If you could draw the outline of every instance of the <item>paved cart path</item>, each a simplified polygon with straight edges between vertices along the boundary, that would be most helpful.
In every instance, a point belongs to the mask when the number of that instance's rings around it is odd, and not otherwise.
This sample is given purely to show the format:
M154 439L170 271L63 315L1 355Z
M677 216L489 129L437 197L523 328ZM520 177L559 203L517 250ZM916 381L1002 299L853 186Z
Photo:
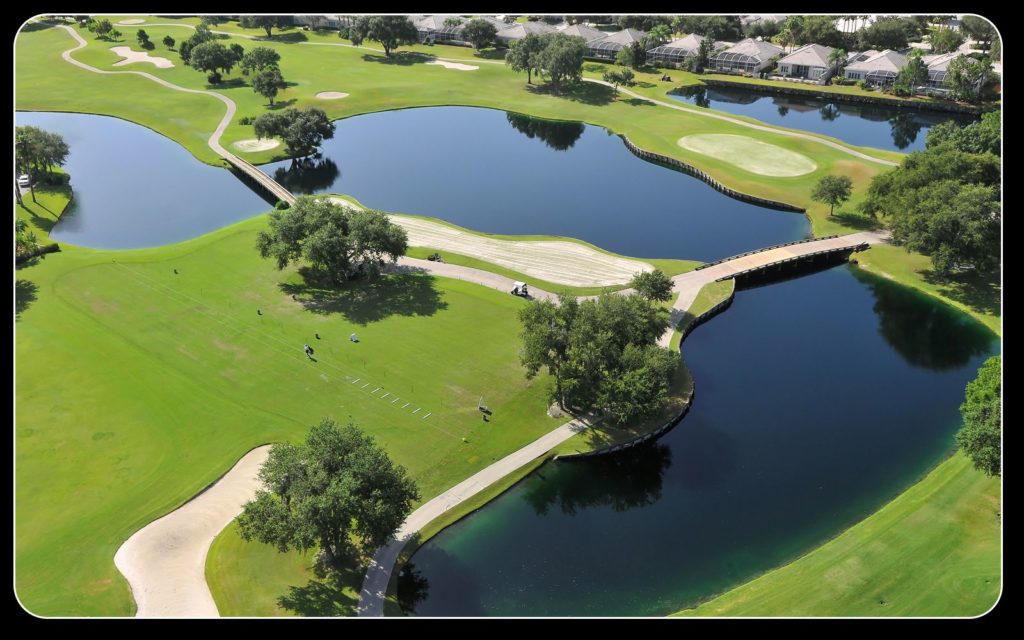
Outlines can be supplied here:
M358 616L383 616L385 593L396 561L407 542L420 530L430 522L450 509L470 498L500 479L538 457L545 454L555 447L592 424L589 420L572 420L513 453L487 467L459 484L424 504L409 516L389 543L376 552L368 570L361 589Z

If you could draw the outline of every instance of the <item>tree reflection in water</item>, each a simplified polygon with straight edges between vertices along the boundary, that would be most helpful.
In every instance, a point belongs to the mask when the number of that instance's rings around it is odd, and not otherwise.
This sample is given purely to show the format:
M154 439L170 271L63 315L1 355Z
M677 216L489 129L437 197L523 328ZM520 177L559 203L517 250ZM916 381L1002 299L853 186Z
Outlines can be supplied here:
M280 167L276 169L273 176L276 181L290 191L299 194L311 194L331 187L340 174L340 170L334 161L318 153L308 157L293 159L288 168Z
M560 151L569 150L583 134L586 125L580 122L558 121L535 118L520 114L508 112L507 117L509 123L515 129L531 139L537 138L545 142L548 147Z

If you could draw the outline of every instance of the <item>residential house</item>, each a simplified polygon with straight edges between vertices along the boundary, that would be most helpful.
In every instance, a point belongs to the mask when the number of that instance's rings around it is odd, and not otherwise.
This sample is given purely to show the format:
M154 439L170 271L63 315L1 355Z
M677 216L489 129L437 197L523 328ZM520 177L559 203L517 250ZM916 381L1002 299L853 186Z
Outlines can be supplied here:
M833 50L831 47L815 44L807 44L797 49L790 54L780 59L777 64L777 73L783 77L800 78L821 81L827 80L833 74L833 69L828 60Z
M844 76L851 80L863 80L870 84L881 86L889 86L894 82L899 72L907 63L907 57L895 51L886 49L880 52L876 52L872 55L867 55L873 52L864 52L856 56L855 60L847 65L844 71Z
M507 46L510 42L524 38L529 34L534 34L541 35L546 33L550 33L555 31L554 27L543 22L526 22L524 23L517 23L508 26L497 33L496 38L499 43Z
M663 66L672 66L679 67L685 64L688 59L696 56L701 43L707 37L695 34L690 34L684 37L656 47L647 51L647 59L650 63ZM729 48L733 44L720 41L715 41L712 47L712 53Z
M738 71L754 74L768 69L773 65L775 57L784 53L782 48L770 43L747 38L716 54L711 57L710 66L712 70L725 72L732 71Z
M617 32L604 34L600 37L587 42L588 51L587 57L613 61L620 50L644 39L645 32L630 27Z
M426 43L465 44L461 37L461 32L465 25L466 19L456 15L428 15L412 22L418 31L419 41ZM453 18L459 20L459 24L446 27L445 22Z

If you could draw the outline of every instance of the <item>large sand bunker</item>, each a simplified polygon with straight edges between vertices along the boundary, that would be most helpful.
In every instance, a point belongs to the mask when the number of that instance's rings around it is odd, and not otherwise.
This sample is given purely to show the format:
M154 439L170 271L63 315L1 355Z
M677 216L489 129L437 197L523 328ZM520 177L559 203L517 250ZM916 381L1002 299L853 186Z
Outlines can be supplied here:
M719 159L756 174L777 177L789 177L803 175L813 171L818 167L812 160L803 155L772 144L759 141L747 136L728 134L695 134L678 139L679 146L692 151Z
M274 149L280 145L280 141L273 139L247 139L238 141L232 144L233 149L245 152L256 152Z
M150 56L148 52L133 51L129 46L116 46L109 49L124 59L111 66L121 66L134 63L143 62L154 64L158 68L170 68L175 66L170 60L162 57Z
M145 19L127 19L115 23L118 25L136 25L145 23Z
M322 99L331 100L344 98L348 96L348 93L333 91L324 91L316 94L317 99Z
M435 60L425 63L429 65L441 65L448 69L452 69L466 71L475 70L479 69L479 66L470 65L459 63L450 62L438 60Z

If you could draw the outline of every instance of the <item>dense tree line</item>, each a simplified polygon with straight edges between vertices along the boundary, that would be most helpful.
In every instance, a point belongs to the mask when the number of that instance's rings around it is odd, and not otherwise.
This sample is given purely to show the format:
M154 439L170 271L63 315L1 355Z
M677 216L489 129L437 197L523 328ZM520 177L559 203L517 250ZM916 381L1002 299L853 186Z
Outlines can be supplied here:
M931 257L934 273L942 279L961 271L970 270L986 273L997 269L1000 263L1001 197L1001 164L999 156L998 114L987 114L981 122L964 127L952 124L942 125L929 136L926 150L909 154L897 169L874 177L861 207L868 215L884 217L892 230L893 242Z
M555 378L554 399L564 408L576 411L595 411L605 413L620 424L650 416L660 411L668 400L668 389L678 362L678 355L657 345L657 340L669 326L668 314L639 295L604 294L595 299L581 301L564 293L557 304L549 301L534 301L521 310L520 317L523 326L521 359L530 378L544 368Z

